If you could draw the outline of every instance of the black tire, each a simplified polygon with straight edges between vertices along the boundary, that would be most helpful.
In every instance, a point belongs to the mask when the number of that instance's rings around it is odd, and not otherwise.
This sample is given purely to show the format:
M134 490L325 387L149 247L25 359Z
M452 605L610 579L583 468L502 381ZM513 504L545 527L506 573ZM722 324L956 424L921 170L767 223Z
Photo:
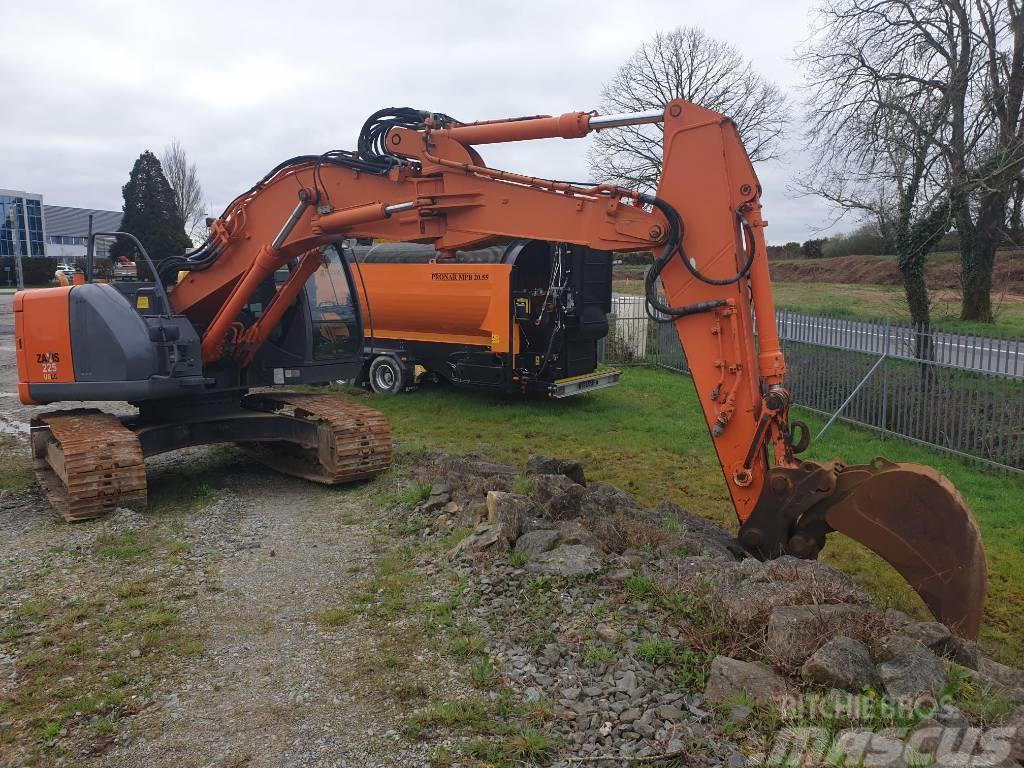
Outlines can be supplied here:
M379 394L396 394L402 391L406 385L406 374L402 365L395 359L387 355L382 355L377 357L371 362L368 373L368 380L371 390Z

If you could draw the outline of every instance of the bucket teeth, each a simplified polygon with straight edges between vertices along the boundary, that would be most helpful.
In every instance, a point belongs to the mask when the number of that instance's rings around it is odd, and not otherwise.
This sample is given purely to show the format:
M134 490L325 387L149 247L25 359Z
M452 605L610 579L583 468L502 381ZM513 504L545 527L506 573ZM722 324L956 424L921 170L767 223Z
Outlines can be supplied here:
M297 393L250 394L243 401L243 406L250 409L283 414L319 422L318 430L319 444L316 448L284 443L262 443L247 446L255 458L275 470L323 484L333 485L372 478L390 467L392 456L392 438L386 417L375 409L333 396Z
M147 488L143 454L137 436L114 416L97 410L78 410L45 414L33 418L31 435L34 467L37 479L53 508L68 522L86 520L104 515L119 507L146 508Z

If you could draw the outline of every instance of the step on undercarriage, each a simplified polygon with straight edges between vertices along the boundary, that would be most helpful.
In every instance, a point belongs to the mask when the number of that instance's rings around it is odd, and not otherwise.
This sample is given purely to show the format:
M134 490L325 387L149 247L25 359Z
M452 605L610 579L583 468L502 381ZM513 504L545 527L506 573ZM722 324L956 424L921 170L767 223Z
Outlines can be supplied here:
M228 442L240 444L262 463L278 471L323 484L333 485L372 478L390 466L392 453L391 431L384 415L372 408L327 395L296 393L251 394L234 403L182 419L122 418L94 409L60 411L34 416L31 427L31 442L35 474L51 505L69 523L101 516L118 507L146 508L147 490L144 458L188 446Z

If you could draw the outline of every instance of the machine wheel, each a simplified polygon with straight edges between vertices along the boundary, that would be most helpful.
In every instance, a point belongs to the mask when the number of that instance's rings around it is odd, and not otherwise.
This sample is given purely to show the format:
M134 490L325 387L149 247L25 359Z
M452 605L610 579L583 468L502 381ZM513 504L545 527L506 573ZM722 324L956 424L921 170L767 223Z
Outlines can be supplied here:
M375 358L370 364L368 378L371 389L376 393L383 394L396 394L402 391L406 385L406 375L403 366L394 358L387 355L382 355Z

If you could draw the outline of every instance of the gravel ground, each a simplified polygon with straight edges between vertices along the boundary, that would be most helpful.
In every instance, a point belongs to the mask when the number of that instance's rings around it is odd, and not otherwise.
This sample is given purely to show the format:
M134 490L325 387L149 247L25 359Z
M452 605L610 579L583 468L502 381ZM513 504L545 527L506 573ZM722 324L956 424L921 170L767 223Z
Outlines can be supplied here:
M427 745L399 738L403 715L380 691L377 679L356 674L373 656L378 638L358 622L324 629L316 617L359 587L383 550L370 542L368 508L373 486L328 489L254 468L235 448L189 449L148 462L152 509L143 515L125 509L104 520L68 525L58 521L36 489L5 494L0 501L0 599L0 671L0 765L195 766L399 766L424 764ZM11 296L1 296L0 307L0 430L10 436L6 461L27 462L27 421L35 409L17 403ZM110 730L101 719L105 708L79 703L109 693L115 680L121 716ZM434 660L422 670L425 685L435 676L445 689L447 677ZM68 699L85 712L67 717ZM126 412L125 403L105 409Z

